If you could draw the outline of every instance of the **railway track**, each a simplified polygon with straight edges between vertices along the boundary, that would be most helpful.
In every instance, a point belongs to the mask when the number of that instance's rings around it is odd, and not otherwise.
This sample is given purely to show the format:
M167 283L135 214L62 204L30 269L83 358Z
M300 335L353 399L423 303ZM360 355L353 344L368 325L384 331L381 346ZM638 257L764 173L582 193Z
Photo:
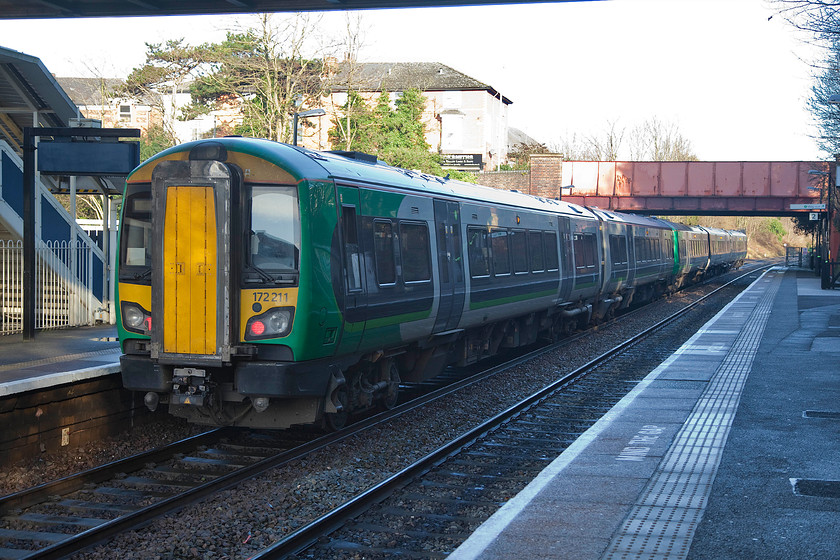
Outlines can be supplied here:
M429 392L386 413L365 419L340 432L318 438L310 431L295 433L284 432L283 438L255 433L246 441L242 432L228 429L209 432L146 455L140 455L0 499L0 558L62 558L233 486L268 470L297 460L387 422L504 369L558 347L550 346L515 359L492 369ZM430 468L427 463L422 463L373 487L361 497L346 503L334 513L300 530L264 552L266 558L283 556L315 540L344 523L348 515L355 515L398 487ZM506 421L501 416L469 432L429 457L432 465ZM576 425L594 422L603 411L597 406L588 410L585 418L573 418ZM531 466L519 466L523 482L544 462L531 459ZM522 456L554 456L556 449L530 451ZM565 427L562 432L573 438L577 428ZM339 547L325 547L326 556L339 552ZM480 499L488 509L497 499ZM627 392L629 380L618 382ZM560 344L574 344L574 337ZM594 389L581 389L583 394ZM489 444L491 449L501 444Z

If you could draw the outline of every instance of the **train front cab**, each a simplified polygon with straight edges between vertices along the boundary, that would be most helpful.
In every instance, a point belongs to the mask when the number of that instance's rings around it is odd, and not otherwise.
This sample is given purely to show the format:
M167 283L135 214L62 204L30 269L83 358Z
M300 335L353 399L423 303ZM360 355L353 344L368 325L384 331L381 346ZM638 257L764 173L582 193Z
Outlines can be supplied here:
M304 366L294 362L296 350L302 354L307 350L295 342L296 331L305 332L308 322L297 314L303 241L296 178L260 157L227 150L222 142L206 142L174 150L136 170L127 182L120 238L118 298L120 304L118 322L124 355L120 358L124 387L145 393L144 401L152 409L160 402L169 403L169 413L197 423L216 425L236 424L273 427L313 421L324 407L323 398L333 372L327 367Z

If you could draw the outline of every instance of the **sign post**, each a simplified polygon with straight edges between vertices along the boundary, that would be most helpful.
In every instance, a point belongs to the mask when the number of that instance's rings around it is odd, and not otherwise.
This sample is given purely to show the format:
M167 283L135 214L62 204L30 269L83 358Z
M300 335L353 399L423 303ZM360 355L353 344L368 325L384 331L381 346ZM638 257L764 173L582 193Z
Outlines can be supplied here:
M140 137L140 129L70 128L25 127L23 131L23 220L24 224L23 233L23 310L22 324L24 342L34 339L36 311L35 295L36 291L35 209L36 199L36 150L43 150L45 154L45 165L41 166L39 161L37 166L44 174L75 175L128 175L139 163L139 146L137 142L116 142L119 137ZM50 136L55 140L50 143L44 142L36 146L35 138ZM85 139L80 142L73 142L74 138Z

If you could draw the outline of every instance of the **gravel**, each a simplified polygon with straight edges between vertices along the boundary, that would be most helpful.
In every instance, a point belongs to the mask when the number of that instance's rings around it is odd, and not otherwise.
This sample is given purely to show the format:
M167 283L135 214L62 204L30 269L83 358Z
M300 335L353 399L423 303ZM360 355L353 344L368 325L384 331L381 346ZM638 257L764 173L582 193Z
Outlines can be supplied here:
M181 419L162 415L160 418L133 429L74 448L45 453L33 459L27 459L11 465L4 465L0 473L0 495L6 495L116 460L206 431L206 428L190 425Z

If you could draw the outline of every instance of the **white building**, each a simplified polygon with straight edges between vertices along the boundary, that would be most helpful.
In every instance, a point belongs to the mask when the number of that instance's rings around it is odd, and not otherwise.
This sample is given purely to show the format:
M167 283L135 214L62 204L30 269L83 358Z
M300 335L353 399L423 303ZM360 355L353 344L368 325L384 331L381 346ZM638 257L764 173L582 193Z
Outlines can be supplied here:
M419 89L427 100L424 116L427 141L433 150L442 154L445 167L467 170L491 170L506 161L508 138L508 109L512 102L495 89L448 66L436 62L414 63L367 63L345 62L334 66L335 71L326 77L332 93L324 99L322 106L328 113L329 118L323 117L301 144L318 149L328 149L327 133L320 128L328 125L346 102L348 89L359 92L373 104L383 90L392 94L392 100L408 89Z

